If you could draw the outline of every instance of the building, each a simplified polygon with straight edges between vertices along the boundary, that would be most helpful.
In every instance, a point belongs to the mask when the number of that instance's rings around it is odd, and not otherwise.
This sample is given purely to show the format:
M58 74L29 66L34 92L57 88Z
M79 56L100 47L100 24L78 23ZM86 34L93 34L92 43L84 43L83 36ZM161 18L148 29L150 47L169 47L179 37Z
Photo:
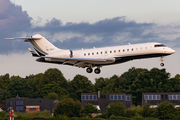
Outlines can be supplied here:
M110 103L115 102L120 102L124 104L125 106L130 107L132 106L132 96L131 94L119 93L103 93L97 92L99 93L81 93L81 108L82 108L87 104L89 103L97 107L100 113L102 113L106 112L106 105L107 107Z
M151 105L151 107L157 107L157 105L163 102L168 101L171 103L172 103L176 106L174 107L180 107L180 92L165 92L163 93L142 93L142 106L143 106L147 103Z
M34 111L40 111L49 110L52 114L53 112L53 111L58 102L57 100L53 100L45 98L25 98L15 97L17 98L6 99L6 110L7 112L11 110L9 109L13 109L16 113L16 111L24 112L29 111L27 112Z

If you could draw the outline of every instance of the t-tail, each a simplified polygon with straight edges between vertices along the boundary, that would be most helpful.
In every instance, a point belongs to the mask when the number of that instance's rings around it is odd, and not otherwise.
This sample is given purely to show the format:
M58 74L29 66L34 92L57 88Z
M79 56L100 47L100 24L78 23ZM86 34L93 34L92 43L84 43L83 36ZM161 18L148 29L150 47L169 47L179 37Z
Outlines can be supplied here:
M32 39L25 39L25 42L30 42L31 44L38 53L40 56L44 56L49 54L60 50L60 49L56 47L45 38L42 36L38 34L37 34L33 36L32 35Z
M5 38L8 39L22 39L26 41L24 42L30 42L31 44L38 53L40 55L37 55L34 51L29 48L29 49L33 56L44 56L60 50L62 50L56 47L45 38L39 34L37 34L35 35L30 37L20 38Z

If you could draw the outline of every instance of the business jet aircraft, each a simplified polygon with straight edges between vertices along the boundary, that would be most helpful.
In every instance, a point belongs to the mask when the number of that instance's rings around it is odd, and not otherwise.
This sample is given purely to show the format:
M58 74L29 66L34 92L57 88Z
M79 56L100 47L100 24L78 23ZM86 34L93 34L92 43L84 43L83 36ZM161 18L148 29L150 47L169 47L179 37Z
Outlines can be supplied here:
M9 39L24 39L26 43L27 42L30 42L31 44L37 52L37 53L33 51L33 50L29 48L30 52L31 52L33 57L39 57L36 61L40 62L53 63L59 64L76 66L78 67L85 68L87 67L86 71L89 73L92 73L93 69L91 68L96 67L98 67L93 71L97 74L101 73L100 68L101 66L116 64L126 62L135 59L148 58L157 57L161 57L160 62L161 60L161 66L164 66L163 59L163 57L175 53L175 50L172 49L160 43L154 43L156 42L150 43L136 44L132 44L121 46L106 47L89 49L75 50L65 50L57 48L42 36L38 34L35 35L30 37L24 38L6 38Z

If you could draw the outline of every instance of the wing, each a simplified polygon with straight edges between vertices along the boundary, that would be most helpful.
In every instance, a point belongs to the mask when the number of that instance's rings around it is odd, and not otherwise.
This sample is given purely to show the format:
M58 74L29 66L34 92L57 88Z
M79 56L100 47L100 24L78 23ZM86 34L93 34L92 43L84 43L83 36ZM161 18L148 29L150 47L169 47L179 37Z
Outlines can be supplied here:
M43 58L48 58L48 60L55 61L60 61L64 63L62 64L70 64L74 66L81 67L83 68L89 65L98 64L104 64L111 63L115 62L115 58L103 58L105 59L97 58L74 58L60 57L44 56L40 56Z

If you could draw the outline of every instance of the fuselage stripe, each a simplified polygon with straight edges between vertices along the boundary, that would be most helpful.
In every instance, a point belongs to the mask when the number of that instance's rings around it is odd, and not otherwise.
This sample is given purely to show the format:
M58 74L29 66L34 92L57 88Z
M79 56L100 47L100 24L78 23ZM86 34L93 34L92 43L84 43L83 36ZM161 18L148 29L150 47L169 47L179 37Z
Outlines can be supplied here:
M29 40L31 44L36 50L45 55L47 55L47 53L42 50L37 44L34 40Z

